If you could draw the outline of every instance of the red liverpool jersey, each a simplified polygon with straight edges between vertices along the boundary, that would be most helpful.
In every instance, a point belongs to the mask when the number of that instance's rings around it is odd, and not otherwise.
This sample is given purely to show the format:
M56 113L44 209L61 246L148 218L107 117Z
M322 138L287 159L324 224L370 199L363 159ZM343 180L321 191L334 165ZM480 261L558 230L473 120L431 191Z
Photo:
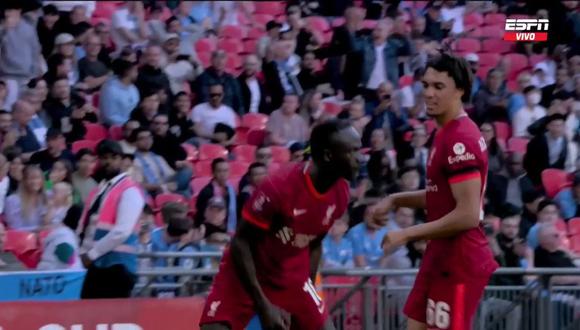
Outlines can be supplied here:
M468 116L464 115L453 120L437 131L431 148L427 165L426 201L427 221L435 221L448 214L455 208L456 204L451 188L452 184L479 177L482 183L480 206L480 220L484 219L482 206L488 170L488 160L486 144L477 126ZM461 279L483 276L489 276L497 267L481 225L447 239L439 239L430 241L421 266L429 270L440 271Z
M272 176L268 177L258 188L244 206L241 216L248 222L256 226L256 230L264 230L268 232L264 239L256 245L254 257L255 267L259 281L263 285L272 285L278 287L285 287L301 285L310 277L310 257L309 244L320 235L325 235L336 219L341 217L346 210L349 200L349 186L346 180L340 179L324 195L317 192L311 180L308 169L310 163L293 165L282 169ZM234 271L229 250L224 256L220 271Z

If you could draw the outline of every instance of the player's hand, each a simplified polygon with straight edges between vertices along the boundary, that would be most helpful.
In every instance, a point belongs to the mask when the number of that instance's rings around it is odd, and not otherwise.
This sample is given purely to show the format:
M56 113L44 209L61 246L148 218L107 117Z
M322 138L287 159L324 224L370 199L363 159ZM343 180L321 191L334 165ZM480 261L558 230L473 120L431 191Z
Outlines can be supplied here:
M290 328L290 317L289 313L278 307L270 303L268 303L264 309L259 314L262 327L265 330L286 330Z
M408 241L408 239L404 231L405 230L398 230L394 231L389 231L384 237L382 243L382 247L385 255L389 255L399 248L401 246L405 245Z
M368 211L370 216L376 224L381 226L385 225L388 218L388 214L393 206L393 202L391 197L387 196L387 197L383 199L376 204L369 207Z

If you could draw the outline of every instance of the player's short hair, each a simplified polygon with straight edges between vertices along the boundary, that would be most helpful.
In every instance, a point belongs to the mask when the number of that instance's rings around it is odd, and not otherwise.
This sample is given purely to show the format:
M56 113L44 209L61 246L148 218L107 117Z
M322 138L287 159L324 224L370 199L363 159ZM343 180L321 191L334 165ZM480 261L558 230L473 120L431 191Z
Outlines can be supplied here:
M462 89L464 92L461 100L468 103L471 93L473 78L469 65L465 59L451 55L447 53L442 53L431 58L427 63L425 70L426 71L429 67L439 72L446 72L454 81L458 89Z
M217 158L212 161L211 166L212 172L215 172L216 169L219 164L223 163L227 163L227 161L223 158Z
M317 125L312 129L310 140L310 144L311 156L314 161L321 160L323 155L324 150L330 148L331 141L334 135L343 130L351 126L349 122L345 120L333 119Z

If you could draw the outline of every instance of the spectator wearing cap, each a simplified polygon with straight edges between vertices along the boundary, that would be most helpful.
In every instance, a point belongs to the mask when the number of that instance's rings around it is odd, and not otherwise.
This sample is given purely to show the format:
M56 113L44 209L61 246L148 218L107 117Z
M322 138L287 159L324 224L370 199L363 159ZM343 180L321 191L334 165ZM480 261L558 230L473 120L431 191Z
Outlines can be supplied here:
M34 133L29 125L35 113L33 106L24 100L17 100L12 107L12 113L15 126L13 130L3 136L5 146L15 145L22 151L24 160L28 160L33 153L41 149L41 145Z
M161 102L159 90L153 89L148 89L140 92L141 98L139 106L132 111L130 117L131 120L139 121L141 127L150 128L152 122L154 117L160 113Z
M165 35L162 46L163 50L161 62L161 66L166 75L169 80L172 94L175 94L184 90L184 84L194 80L201 71L203 67L199 64L199 60L191 55L181 55L179 45L179 36L175 33L170 33Z
M473 76L473 80L471 92L471 100L473 100L477 93L482 87L484 83L483 82L479 76L477 76L477 72L479 68L479 57L477 54L473 53L469 53L464 56L464 58L468 63Z
M230 228L227 205L225 201L222 197L214 197L209 200L208 205L204 212L204 221L203 226L206 227L204 244L201 245L201 252L223 252L230 240L233 232ZM217 268L219 264L216 259L204 258L203 265L204 268L213 269Z
M534 85L524 88L523 92L526 102L525 106L518 110L514 115L512 121L513 132L512 136L517 137L529 137L528 127L538 120L546 116L546 109L539 104L541 100L541 90Z
M298 96L289 94L289 95L284 96L283 102L280 109L276 110L271 114L267 124L267 128L268 133L267 140L270 144L281 146L289 146L295 142L305 142L308 140L309 128L304 118L297 113L299 105L299 100Z
M263 78L259 73L260 69L260 59L254 54L250 54L245 57L244 62L244 69L237 79L240 87L245 110L249 113L261 113L270 114L271 110L267 101L266 87Z
M110 77L101 88L99 109L103 120L106 125L122 125L128 121L132 110L136 108L140 100L140 96L138 90L134 84L137 78L138 72L136 63L120 59L116 59L112 65L114 76Z
M571 143L565 135L565 115L556 113L549 116L546 121L546 132L538 135L531 139L527 146L527 151L524 158L524 167L528 173L533 182L537 185L541 185L541 172L548 168L555 168L570 171L574 171L577 152L574 143Z
M41 151L39 151L33 154L30 159L30 163L34 164L38 164L43 171L49 171L55 161L63 159L75 164L75 157L66 147L66 143L65 138L61 131L55 128L50 128L47 132L46 139L47 148Z
M71 174L71 181L74 191L79 197L82 202L86 201L90 193L98 184L92 176L96 165L96 158L92 151L88 149L82 149L75 155L76 163L76 171Z
M141 173L144 180L142 184L144 188L150 195L155 196L160 193L175 192L178 190L178 183L175 182L176 176L175 170L166 162L164 158L151 151L153 144L153 136L150 130L142 127L133 130L132 137L136 142L137 151L135 153L135 158L134 165L137 171ZM183 189L183 182L179 188ZM184 185L187 187L187 183Z
M25 20L22 16L21 6L15 3L7 5L4 10L4 18L2 27L0 30L0 63L0 79L4 80L8 89L8 94L5 106L10 107L17 100L20 88L24 87L29 80L41 74L41 47L35 27Z
M195 91L197 98L201 103L210 101L210 87L217 84L222 85L223 89L222 101L226 105L231 108L240 115L246 113L239 84L235 77L225 71L226 60L228 55L222 50L213 51L211 58L211 64L195 81L192 87L192 91Z
M238 218L240 218L243 207L248 199L249 199L255 190L261 183L266 177L268 173L267 167L263 163L255 162L250 165L247 173L245 175L248 179L248 183L240 191L237 198L237 212Z
M85 53L86 53L85 57L81 58L78 63L79 77L79 81L84 82L90 91L98 90L106 81L109 77L110 71L106 64L102 62L99 58L102 48L102 40L95 34L90 34L86 39L84 45Z
M81 294L82 299L107 298L125 298L129 297L136 281L138 236L137 238L138 220L145 204L144 197L139 187L126 173L121 172L122 154L121 148L117 142L110 140L102 140L96 148L103 180L91 193L89 197L85 202L82 216L76 231L80 238L81 254L81 259L85 267L88 268Z
M211 199L215 197L219 197L225 202L225 206L227 218L226 224L222 227L224 232L232 233L235 231L237 224L237 215L236 196L235 189L228 183L229 177L229 164L224 158L217 158L212 161L212 179L199 193L196 203L196 209L197 211L195 219L196 226L204 223L205 213ZM206 224L206 236L210 234L208 229Z
M24 167L22 174L22 180L16 192L7 197L4 211L6 224L9 229L29 231L36 231L41 228L43 217L47 210L47 201L44 189L44 180L42 170L36 165L28 165Z
M485 84L476 94L473 101L474 109L473 117L478 124L481 124L486 121L508 121L507 108L508 101L510 94L505 87L505 75L503 71L494 68L488 71Z
M209 87L209 101L204 103L200 103L193 108L191 112L191 118L194 124L194 131L198 138L196 143L206 143L218 138L215 133L215 129L218 124L225 124L234 130L236 127L236 114L232 108L227 105L222 103L224 96L224 86L220 84L214 84Z
M269 57L268 55L271 46L273 42L279 40L280 36L280 29L282 28L282 24L281 24L273 20L266 23L266 35L262 36L259 40L257 46L257 54L261 60Z
M48 58L52 54L54 46L54 42L56 37L60 31L58 24L57 24L60 18L59 12L57 7L51 4L46 4L42 9L43 15L39 19L37 25L37 32L39 41L42 47L42 54L44 58Z
M111 20L112 20L111 24L112 28L111 33L111 37L119 52L126 46L129 46L139 48L144 46L148 37L148 31L145 18L145 10L142 2L136 2L126 1L123 6L118 8L113 14Z

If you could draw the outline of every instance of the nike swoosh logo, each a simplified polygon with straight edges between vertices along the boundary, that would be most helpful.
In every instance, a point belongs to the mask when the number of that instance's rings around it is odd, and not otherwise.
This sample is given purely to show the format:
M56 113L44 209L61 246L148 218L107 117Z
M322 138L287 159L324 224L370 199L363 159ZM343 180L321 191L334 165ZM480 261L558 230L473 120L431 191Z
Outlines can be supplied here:
M304 214L308 211L305 209L294 209L293 211L293 215L296 216L294 217L299 216Z

